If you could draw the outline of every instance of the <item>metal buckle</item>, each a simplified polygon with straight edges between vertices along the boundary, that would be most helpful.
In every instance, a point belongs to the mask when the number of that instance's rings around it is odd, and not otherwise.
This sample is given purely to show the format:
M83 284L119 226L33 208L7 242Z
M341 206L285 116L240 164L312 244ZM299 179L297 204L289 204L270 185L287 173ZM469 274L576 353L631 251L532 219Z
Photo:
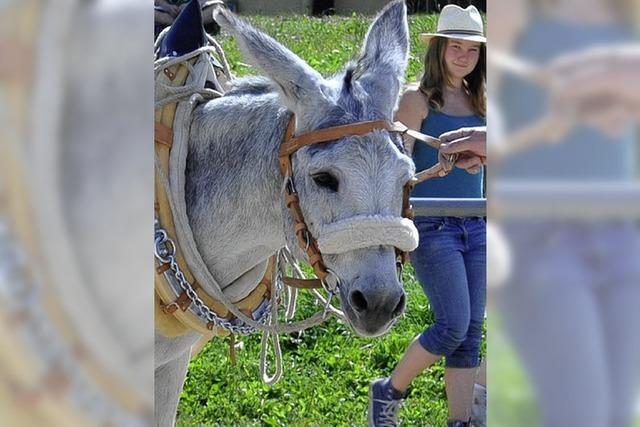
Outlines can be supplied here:
M293 178L291 174L288 174L285 178L285 187L289 193L289 194L293 194L296 193L296 189L294 183Z
M328 274L334 276L336 280L336 284L335 285L331 290L325 280L321 280L321 283L324 290L329 293L335 293L336 290L339 289L340 285L341 285L341 281L339 277L334 271L327 267L325 267Z
M306 243L305 252L309 250L311 237L309 230L305 228L304 234Z
M402 258L396 260L396 267L397 271L398 279L401 285L403 283L402 276L404 268L404 263L402 262Z
M326 269L329 275L333 275L336 279L336 283L332 290L330 289L328 284L325 280L321 280L321 284L323 288L328 294L327 300L323 310L323 318L327 318L326 317L330 311L331 303L332 298L338 294L339 288L341 284L341 281L338 275L332 270L327 267Z

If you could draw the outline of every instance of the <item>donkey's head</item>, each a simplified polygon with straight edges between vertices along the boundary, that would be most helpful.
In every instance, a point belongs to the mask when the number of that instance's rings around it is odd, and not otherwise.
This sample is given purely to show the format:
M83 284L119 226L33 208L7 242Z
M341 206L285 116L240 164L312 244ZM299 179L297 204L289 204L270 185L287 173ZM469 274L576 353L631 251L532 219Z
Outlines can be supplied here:
M293 178L300 197L300 205L311 234L317 238L325 264L338 278L343 311L356 331L369 336L383 334L404 310L405 296L397 274L394 244L380 238L379 234L392 234L400 229L415 246L417 238L409 219L398 226L402 203L402 188L414 174L413 162L404 154L399 136L384 130L375 130L363 136L344 136L334 141L303 147L293 157ZM233 32L245 56L275 83L286 106L296 114L295 134L341 125L374 120L392 121L407 62L408 46L408 31L404 1L394 1L378 15L367 33L360 58L331 79L326 79L297 56L271 38L225 10L218 10L214 18L225 28ZM298 249L292 225L286 230L288 245L293 251ZM370 233L357 225L360 220L370 225ZM391 218L389 227L379 227Z

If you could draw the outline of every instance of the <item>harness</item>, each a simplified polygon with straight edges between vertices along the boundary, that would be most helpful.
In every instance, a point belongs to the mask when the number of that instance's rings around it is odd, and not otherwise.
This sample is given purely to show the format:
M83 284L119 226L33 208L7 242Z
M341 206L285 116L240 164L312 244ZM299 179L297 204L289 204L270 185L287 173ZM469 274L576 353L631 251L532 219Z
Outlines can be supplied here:
M156 327L161 334L172 337L194 330L203 334L205 340L218 336L263 332L260 364L263 381L272 385L282 376L281 355L278 334L302 330L325 321L329 315L344 316L331 302L340 284L340 278L325 265L321 253L339 253L374 245L395 245L399 272L408 258L407 253L417 246L417 231L412 223L413 213L409 200L411 190L419 178L410 180L403 188L403 203L401 216L357 216L319 228L315 238L304 220L293 178L292 154L304 146L336 140L348 135L364 135L377 130L408 134L433 146L439 146L439 140L410 130L399 122L375 121L356 123L317 130L294 136L295 116L291 116L279 154L279 166L283 179L285 205L290 210L298 245L306 254L315 274L316 279L306 279L296 261L285 247L268 259L266 273L249 295L238 301L231 301L211 275L197 249L186 213L184 198L184 177L191 113L197 104L207 98L223 96L225 80L231 80L231 75L224 53L215 40L209 36L209 45L177 58L162 58L156 61L155 162L156 166L155 203L155 307ZM284 303L286 320L292 319L295 309L297 289L310 289L323 309L308 319L278 324L278 302ZM266 360L270 337L272 341L275 359L275 372L271 377L267 373ZM452 169L453 160L430 169L429 176L442 176ZM207 283L214 294L206 293L200 283ZM288 266L294 272L294 277L284 277ZM319 289L328 292L325 297ZM364 240L357 236L368 236Z

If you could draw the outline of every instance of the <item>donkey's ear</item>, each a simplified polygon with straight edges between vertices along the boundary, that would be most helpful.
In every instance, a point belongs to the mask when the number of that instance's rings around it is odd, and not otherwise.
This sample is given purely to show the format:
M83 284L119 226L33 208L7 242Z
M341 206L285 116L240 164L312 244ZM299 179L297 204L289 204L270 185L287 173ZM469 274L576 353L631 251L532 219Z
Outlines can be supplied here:
M367 33L361 55L357 62L354 76L366 92L370 95L376 109L387 118L391 120L404 79L405 72L407 65L409 46L409 34L404 0L399 0L391 3L378 14Z
M322 90L324 83L323 77L300 58L269 36L256 29L248 23L221 6L214 11L214 18L220 26L233 33L241 50L249 62L250 62L275 82L281 91L287 106L296 113L300 111L302 105L307 106L315 101L325 100Z

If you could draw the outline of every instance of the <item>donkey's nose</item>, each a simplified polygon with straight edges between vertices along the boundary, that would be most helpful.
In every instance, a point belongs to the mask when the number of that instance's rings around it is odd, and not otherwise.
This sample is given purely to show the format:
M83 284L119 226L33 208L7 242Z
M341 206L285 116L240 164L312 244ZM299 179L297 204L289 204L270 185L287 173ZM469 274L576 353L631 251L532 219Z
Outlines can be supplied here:
M396 317L404 311L405 305L405 296L403 291L398 295L372 295L368 295L359 289L354 289L349 294L349 301L352 308L360 315L367 315L375 311L391 312L392 317ZM392 306L393 310L389 310Z
M367 310L369 304L366 297L362 291L358 290L353 290L349 296L349 300L352 306L356 312L361 313Z
M406 301L404 292L402 293L398 302L392 313L393 317L396 317L403 313L403 312L405 308L405 301Z

